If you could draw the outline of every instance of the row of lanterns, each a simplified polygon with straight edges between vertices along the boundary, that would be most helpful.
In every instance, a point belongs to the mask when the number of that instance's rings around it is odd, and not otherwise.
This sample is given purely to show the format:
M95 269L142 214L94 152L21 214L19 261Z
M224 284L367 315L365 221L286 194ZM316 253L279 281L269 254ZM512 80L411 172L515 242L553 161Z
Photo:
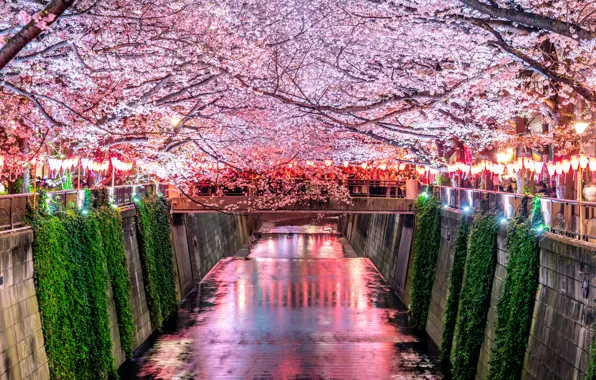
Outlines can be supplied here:
M462 163L456 163L452 165L448 165L448 172L451 173L461 172L463 174L477 175L483 173L485 170L496 175L503 175L506 171L512 174L524 169L537 174L541 174L545 167L550 176L567 173L571 170L576 171L580 168L583 169L589 168L590 171L596 171L596 158L582 154L572 156L568 159L564 159L547 163L540 161L536 161L530 158L521 158L508 164L500 163L495 163L488 161L483 161L474 165L470 165Z

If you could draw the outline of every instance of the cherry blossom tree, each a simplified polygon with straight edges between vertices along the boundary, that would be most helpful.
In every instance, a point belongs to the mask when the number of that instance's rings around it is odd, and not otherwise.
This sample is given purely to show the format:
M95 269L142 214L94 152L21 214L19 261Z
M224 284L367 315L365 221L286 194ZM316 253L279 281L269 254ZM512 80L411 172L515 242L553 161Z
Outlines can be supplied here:
M36 2L15 0L0 4L0 104L3 114L0 125L5 130L0 147L6 154L22 154L25 160L43 146L48 155L59 151L87 155L118 153L156 163L153 167L179 179L193 177L192 164L199 155L229 167L267 170L269 161L313 160L358 161L402 159L441 165L449 148L464 143L481 152L505 145L534 147L549 143L560 145L566 139L553 139L553 135L566 136L574 119L592 117L595 94L596 1L470 0L400 0L386 1L278 0L166 1L93 0ZM519 135L514 126L518 116L540 126Z

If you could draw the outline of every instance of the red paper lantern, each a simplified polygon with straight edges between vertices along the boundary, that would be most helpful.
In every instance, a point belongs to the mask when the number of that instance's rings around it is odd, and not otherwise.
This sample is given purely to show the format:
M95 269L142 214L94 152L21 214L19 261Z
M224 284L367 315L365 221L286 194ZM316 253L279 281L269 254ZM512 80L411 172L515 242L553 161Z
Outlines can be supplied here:
M587 156L583 154L581 154L579 158L579 166L583 169L584 169L588 166L589 160Z

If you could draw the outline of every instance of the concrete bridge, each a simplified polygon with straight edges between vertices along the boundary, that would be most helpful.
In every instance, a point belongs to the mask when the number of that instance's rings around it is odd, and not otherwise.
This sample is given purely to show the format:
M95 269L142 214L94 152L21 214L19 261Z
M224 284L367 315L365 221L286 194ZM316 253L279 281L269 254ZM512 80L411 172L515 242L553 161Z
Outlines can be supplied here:
M414 200L399 198L352 198L349 203L336 200L329 200L325 201L319 200L302 201L278 208L260 206L259 197L238 197L222 196L220 197L197 197L192 200L184 197L171 198L172 213L194 213L226 211L232 213L242 213L281 212L287 213L288 211L302 213L324 212L329 214L360 213L391 214L414 214Z

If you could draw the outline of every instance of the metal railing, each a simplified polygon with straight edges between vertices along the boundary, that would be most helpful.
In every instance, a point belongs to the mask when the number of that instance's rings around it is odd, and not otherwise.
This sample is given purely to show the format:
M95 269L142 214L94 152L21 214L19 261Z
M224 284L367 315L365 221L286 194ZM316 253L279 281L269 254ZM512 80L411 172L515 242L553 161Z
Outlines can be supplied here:
M314 189L324 191L322 186L314 184L307 180L296 179L284 180L279 179L266 182L251 182L250 180L235 187L231 187L224 185L218 185L208 182L200 182L195 186L193 195L198 196L258 196L265 193L272 194L278 193L282 194L285 191L282 182L287 189L288 182L292 187L298 191L306 192ZM401 198L405 198L405 181L389 180L329 180L334 181L338 184L347 187L351 197L370 197Z
M544 223L549 226L552 232L574 238L596 243L596 202L581 202L582 211L580 214L580 202L575 200L541 197L540 199ZM490 206L500 208L506 218L512 218L520 212L523 195L514 193L464 188L444 187L434 187L435 194L439 196L442 202L450 207L462 210L476 209L480 206L480 201L487 197Z
M25 215L27 207L27 203L33 204L33 202L38 200L38 195L33 193L27 193L23 194L17 194L0 196L0 231L9 230L25 226ZM108 190L113 199L115 205L119 207L127 206L133 204L133 194L143 194L149 191L157 191L167 196L167 185L151 183L149 184L129 185L108 187ZM49 197L57 204L59 208L67 210L82 206L84 199L85 190L64 190L60 191L48 192ZM96 188L92 188L91 191L96 191Z

